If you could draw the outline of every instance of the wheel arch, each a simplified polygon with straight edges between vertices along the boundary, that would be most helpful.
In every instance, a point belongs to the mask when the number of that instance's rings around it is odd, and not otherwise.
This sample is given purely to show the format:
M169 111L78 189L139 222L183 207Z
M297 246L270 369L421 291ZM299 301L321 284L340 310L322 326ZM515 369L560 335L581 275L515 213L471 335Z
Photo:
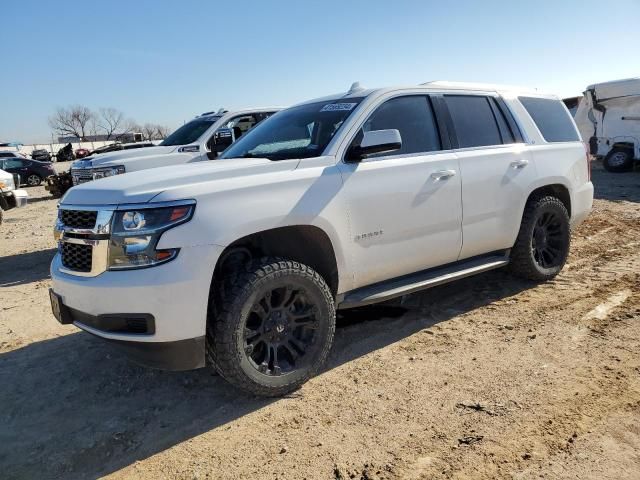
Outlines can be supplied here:
M232 269L237 266L232 262L236 253L256 258L267 256L280 257L299 262L311 267L321 275L329 287L335 299L339 285L339 266L334 246L328 234L322 228L312 225L288 225L290 226L277 227L249 234L234 241L225 248L215 264L211 288Z
M561 183L550 183L538 186L530 192L525 202L522 211L524 216L524 209L529 202L534 198L545 196L552 196L558 198L566 208L570 218L572 214L572 206L570 190L567 186Z
M611 144L610 152L614 149L618 148L620 149L624 149L631 150L632 155L634 155L635 149L635 143L632 141L616 141Z

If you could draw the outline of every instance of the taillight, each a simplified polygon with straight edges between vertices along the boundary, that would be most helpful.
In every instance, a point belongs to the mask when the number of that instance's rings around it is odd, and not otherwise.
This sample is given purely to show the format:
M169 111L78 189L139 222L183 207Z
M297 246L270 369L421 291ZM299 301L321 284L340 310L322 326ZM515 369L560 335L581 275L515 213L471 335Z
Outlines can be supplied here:
M585 150L585 156L587 164L587 167L588 181L591 181L591 167L590 154L590 150L589 143L585 142L583 142L583 143Z

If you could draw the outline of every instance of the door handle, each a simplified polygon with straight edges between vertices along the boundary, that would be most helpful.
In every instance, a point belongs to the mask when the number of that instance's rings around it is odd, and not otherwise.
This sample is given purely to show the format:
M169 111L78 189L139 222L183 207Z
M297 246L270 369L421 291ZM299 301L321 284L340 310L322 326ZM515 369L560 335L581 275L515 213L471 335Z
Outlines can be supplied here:
M454 170L442 170L434 172L430 175L432 179L437 180L447 179L456 175L456 171Z
M510 165L512 168L519 169L526 167L529 163L529 161L525 159L518 159L520 160L513 161Z

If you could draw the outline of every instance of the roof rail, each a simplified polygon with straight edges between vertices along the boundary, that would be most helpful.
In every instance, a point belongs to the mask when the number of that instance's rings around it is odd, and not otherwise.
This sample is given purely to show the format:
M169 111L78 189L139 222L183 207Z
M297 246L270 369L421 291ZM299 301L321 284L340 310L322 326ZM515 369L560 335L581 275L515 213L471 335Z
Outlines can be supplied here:
M201 114L196 116L195 118L212 115L221 115L228 112L229 111L223 108L218 109L220 110L214 111L215 110L205 112Z
M502 91L507 90L534 91L538 90L537 88L518 86L483 83L465 82L445 81L440 80L436 81L431 81L419 84L422 86L433 86L454 89L483 90L495 91L496 90Z

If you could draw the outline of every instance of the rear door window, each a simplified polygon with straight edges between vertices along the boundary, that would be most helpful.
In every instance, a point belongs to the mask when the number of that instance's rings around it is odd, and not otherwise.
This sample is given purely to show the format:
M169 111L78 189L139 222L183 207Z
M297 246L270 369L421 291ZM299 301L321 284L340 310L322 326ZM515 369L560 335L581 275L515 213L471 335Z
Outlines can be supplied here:
M463 148L498 145L505 143L512 143L513 139L507 138L503 143L502 135L494 114L489 98L485 96L457 95L445 95L444 98L450 113L457 138L459 148Z
M559 100L545 98L527 97L518 97L520 101L531 117L537 126L545 141L550 142L564 142L581 141L578 134L571 118L563 103Z

